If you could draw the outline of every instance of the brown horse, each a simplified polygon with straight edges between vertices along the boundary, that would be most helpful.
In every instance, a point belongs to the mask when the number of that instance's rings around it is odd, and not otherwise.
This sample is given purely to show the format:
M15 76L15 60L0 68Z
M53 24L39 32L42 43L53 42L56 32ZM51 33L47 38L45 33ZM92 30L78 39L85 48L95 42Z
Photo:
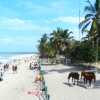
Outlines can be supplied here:
M71 78L74 85L75 85L75 83L76 81L78 86L79 77L79 73L77 72L70 72L68 76L68 84L70 79Z
M82 71L81 74L81 79L83 79L84 83L85 84L89 83L89 86L91 86L93 80L94 84L96 80L96 78L95 73L93 72L88 72Z

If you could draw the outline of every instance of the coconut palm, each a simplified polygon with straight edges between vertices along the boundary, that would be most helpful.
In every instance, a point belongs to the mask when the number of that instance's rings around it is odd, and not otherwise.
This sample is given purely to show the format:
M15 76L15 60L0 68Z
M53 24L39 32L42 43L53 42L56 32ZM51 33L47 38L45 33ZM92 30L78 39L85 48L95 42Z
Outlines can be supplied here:
M70 40L71 39L74 37L70 36L72 32L67 29L65 31L64 29L61 35L61 48L63 48L63 49L68 47Z
M67 49L69 45L69 41L72 37L69 35L73 32L70 32L68 29L64 30L60 28L57 28L57 30L54 30L51 34L50 42L51 41L53 45L53 46L56 50L56 54L59 54L57 55L61 54L65 55L64 52L66 49L66 47Z
M48 55L46 53L47 49L46 51L47 47L47 43L48 39L47 34L44 34L40 40L39 42L38 49L40 53L41 57L44 57Z
M97 14L96 4L92 5L93 4L89 1L91 0L87 0L88 6L85 7L85 11L88 12L85 16L85 18L79 25L80 30L81 28L82 33L87 31L84 31L88 29L89 29L88 27L90 24L90 30L89 31L88 33L89 39L93 40L94 39L95 39L98 33L97 32L97 22L96 18Z
M96 5L97 17L96 15L97 19L98 28L98 32L99 34L98 35L100 39L100 0L96 0Z
M46 47L48 48L46 50L48 51L46 51L48 55L49 58L53 58L57 55L55 55L56 51L54 47L53 46L52 42L48 41L46 45L48 45Z
M58 30L54 30L51 34L51 36L50 40L53 45L53 46L56 50L56 54L59 54L59 51L61 43L61 34L63 30L59 28L56 29Z

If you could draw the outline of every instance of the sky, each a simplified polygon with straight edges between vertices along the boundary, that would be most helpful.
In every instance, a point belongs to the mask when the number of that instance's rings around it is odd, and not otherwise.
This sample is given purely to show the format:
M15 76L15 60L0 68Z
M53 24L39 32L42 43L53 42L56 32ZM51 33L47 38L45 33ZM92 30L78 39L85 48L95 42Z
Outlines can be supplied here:
M80 39L81 35L80 33L79 35L78 23L79 25L79 7L80 9L80 20L83 20L85 15L84 8L87 3L86 4L86 0L0 0L0 52L37 52L37 46L42 35L45 33L49 34L58 27L65 29L70 29L68 30L73 31L73 35L75 39ZM94 0L90 0L92 1Z

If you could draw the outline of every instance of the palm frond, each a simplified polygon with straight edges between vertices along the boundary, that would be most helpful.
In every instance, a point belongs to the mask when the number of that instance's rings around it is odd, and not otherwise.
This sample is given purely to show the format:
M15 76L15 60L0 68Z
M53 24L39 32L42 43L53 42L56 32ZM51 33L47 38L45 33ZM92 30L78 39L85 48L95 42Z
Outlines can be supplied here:
M88 11L92 13L96 12L95 11L94 9L89 6L86 6L84 10L84 11Z
M93 6L91 2L89 1L91 0L87 0L87 2L89 5L90 6L86 6L84 10L87 11L89 11L93 13L97 11L96 10L95 6Z
M83 20L83 21L79 23L79 28L81 29L83 25L89 21L91 19L87 19Z
M94 18L95 14L87 14L86 16L85 14L85 19Z
M82 28L82 34L84 31L91 22L92 21L87 22Z

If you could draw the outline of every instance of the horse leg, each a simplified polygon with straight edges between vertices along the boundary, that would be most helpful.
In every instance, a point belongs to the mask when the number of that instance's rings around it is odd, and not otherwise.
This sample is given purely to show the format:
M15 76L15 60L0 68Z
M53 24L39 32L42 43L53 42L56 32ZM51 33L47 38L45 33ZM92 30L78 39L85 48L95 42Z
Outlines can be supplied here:
M72 84L73 82L73 77L72 79Z
M96 77L94 77L94 84L96 81Z
M69 82L69 77L68 79L68 84Z
M86 88L87 86L87 81L88 81L86 77L84 77L84 84Z
M77 78L77 86L79 82L79 81Z
M83 79L83 75L81 75L81 81Z
M91 87L92 80L90 78L89 81L89 87Z
M70 79L70 74L67 78L68 80L68 84Z
M67 76L68 82L69 83L71 76L70 78L70 73L68 77Z
M96 79L95 77L93 80L94 84L92 85L95 85Z
M74 79L72 77L72 84L74 84Z
M73 77L72 80L73 85L75 85L75 79Z
M86 78L84 76L84 86L86 83Z

